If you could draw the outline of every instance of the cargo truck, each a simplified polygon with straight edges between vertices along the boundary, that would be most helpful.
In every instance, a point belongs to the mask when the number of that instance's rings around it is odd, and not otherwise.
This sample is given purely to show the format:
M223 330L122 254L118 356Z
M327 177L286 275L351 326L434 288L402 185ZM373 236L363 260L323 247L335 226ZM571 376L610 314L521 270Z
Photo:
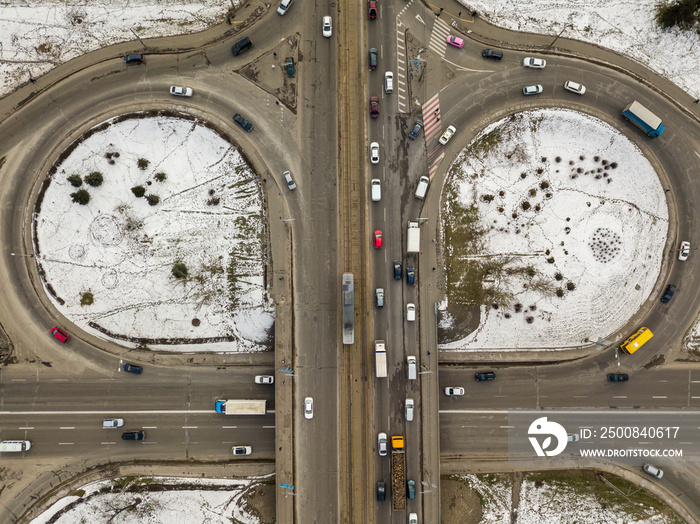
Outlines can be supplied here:
M404 440L402 436L392 436L392 501L394 510L405 510L406 506L406 491L405 468L405 463Z
M387 377L387 364L385 342L382 340L375 340L375 351L376 373L376 378L383 378Z
M217 413L221 413L227 415L262 415L266 414L266 400L217 400L215 404L215 409Z
M657 137L661 135L664 130L664 126L660 118L647 109L638 102L633 100L622 112L623 117L637 126L645 132L649 137Z
M419 253L420 249L420 230L418 222L408 222L408 240L407 253Z

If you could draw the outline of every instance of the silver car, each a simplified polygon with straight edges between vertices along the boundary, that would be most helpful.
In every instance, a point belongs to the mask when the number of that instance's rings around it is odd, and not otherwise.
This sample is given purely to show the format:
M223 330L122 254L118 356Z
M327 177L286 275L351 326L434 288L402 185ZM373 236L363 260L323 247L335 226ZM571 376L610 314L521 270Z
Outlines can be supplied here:
M123 426L124 424L124 419L118 418L111 418L107 419L104 419L103 422L102 427L105 428L118 428Z
M534 95L539 94L543 92L543 88L542 85L533 85L529 86L525 86L523 89L523 94L526 95Z
M187 97L191 97L193 93L192 89L188 87L178 86L171 86L170 89L170 93L171 95Z
M532 57L526 57L523 61L523 66L525 67L541 69L545 68L546 62L544 59Z
M289 191L290 190L295 190L297 187L295 182L290 171L286 171L282 174L288 186Z
M378 452L380 456L386 456L387 454L387 434L382 432L378 434Z

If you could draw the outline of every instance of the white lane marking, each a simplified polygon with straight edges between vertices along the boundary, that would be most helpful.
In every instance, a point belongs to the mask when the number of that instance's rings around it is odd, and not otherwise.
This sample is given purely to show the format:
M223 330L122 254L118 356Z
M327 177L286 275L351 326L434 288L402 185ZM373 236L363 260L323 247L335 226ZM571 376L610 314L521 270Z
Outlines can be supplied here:
M157 426L143 426L143 429L157 429Z
M626 396L613 396L613 398L620 398L624 399L628 397Z
M263 429L273 429L277 426L262 426Z
M116 444L116 442L103 442L100 444L105 445Z
M0 416L17 415L101 415L105 414L110 415L114 414L116 410L96 410L92 411L88 410L78 411L0 411ZM207 410L154 410L132 411L120 411L119 413L123 415L127 414L134 415L144 414L169 415L192 414L213 414L216 412L208 408Z
M652 396L653 399L665 399L668 397L666 396Z
M52 382L66 382L69 380L67 379L52 379Z
M504 425L500 426L501 429L512 429L516 426L502 426Z
M33 427L20 427L17 429L22 430L32 430L35 428Z
M65 430L73 430L76 428L74 427L61 427L58 429Z
M27 380L25 379L12 379L12 382L24 382Z
M197 426L183 426L182 429L196 429L199 427Z
M682 412L677 410L666 410L648 409L644 410L634 409L615 409L614 412L601 409L597 410L581 410L574 408L570 409L500 409L502 410L486 409L444 410L438 410L442 414L464 414L487 415L529 414L582 414L607 415L616 416L621 414L626 415L630 415L642 413L652 413L656 415L668 415L677 416L681 414L685 416L693 415L696 416L700 415L700 410L696 409L692 410L688 410L684 409Z
M588 396L586 395L574 395L573 398L588 398Z
M222 426L222 429L235 429L238 427L236 426Z
M74 443L73 442L70 442L66 443L58 443L58 445L74 445Z

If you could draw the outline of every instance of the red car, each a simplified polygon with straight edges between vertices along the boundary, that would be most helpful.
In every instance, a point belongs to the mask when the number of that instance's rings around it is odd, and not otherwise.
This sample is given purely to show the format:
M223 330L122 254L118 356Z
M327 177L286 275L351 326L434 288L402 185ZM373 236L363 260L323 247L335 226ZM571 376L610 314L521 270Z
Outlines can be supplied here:
M382 247L382 231L377 229L374 233L374 247L378 249Z
M379 101L378 97L375 96L370 98L370 112L371 118L377 118L379 115Z
M377 15L377 2L373 0L369 0L371 1L368 1L368 13L369 19L376 19Z
M70 340L70 336L66 333L57 327L55 326L51 328L50 333L58 340L63 343L65 343L69 341Z

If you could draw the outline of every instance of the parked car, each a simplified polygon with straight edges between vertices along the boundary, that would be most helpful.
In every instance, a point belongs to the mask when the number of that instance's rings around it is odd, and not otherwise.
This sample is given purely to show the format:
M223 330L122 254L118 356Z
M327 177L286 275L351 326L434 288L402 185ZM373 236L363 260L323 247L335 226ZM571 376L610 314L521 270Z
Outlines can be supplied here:
M237 113L233 116L233 120L238 124L247 132L251 132L253 129L253 125L241 116L241 115Z
M407 495L408 499L415 499L415 489L416 485L414 480L408 480L407 485Z
M452 35L448 35L446 38L446 43L458 48L463 48L464 44L464 40L461 38Z
M370 145L370 159L372 164L378 164L379 162L379 144L376 142L372 142Z
M324 16L322 20L322 32L323 36L328 38L332 36L332 18L329 16Z
M463 387L446 387L445 390L445 394L448 396L462 396L466 393Z
M123 370L126 372L137 374L141 374L143 370L144 369L140 366L127 363L126 362L123 366Z
M374 71L377 67L378 59L378 52L376 48L371 48L369 51L369 69Z
M660 469L650 464L644 464L642 468L644 472L653 477L657 479L661 479L663 476L663 471Z
M379 110L380 108L379 101L378 97L375 96L370 98L370 114L371 118L377 118L379 115Z
M526 57L523 61L523 66L531 68L542 69L546 67L546 62L544 59L532 57Z
M407 267L407 273L406 271L407 280L407 284L410 285L414 285L415 283L415 269L411 267Z
M680 250L678 258L679 261L684 261L688 259L690 248L690 242L684 240L681 244Z
M523 89L523 94L527 96L528 95L532 95L539 94L543 92L543 88L542 85L532 85L530 86L525 86Z
M439 144L446 145L452 137L456 131L456 129L454 126L450 125L445 131L442 135L439 140Z
M311 397L306 397L304 403L304 414L306 419L313 419L313 398Z
M607 376L607 380L610 382L622 382L630 380L628 374L624 373L609 373Z
M402 278L402 266L400 261L398 260L394 260L393 263L394 280L401 280Z
M481 373L476 373L475 376L476 381L487 381L494 380L495 378L495 372L479 372Z
M124 423L124 419L118 418L110 418L108 419L104 419L102 425L102 427L106 429L123 427Z
M571 81L566 81L564 85L565 89L574 93L581 95L585 94L586 90L585 86L581 84Z
M171 95L187 97L191 97L193 93L193 91L191 88L182 86L171 86L170 89L170 93Z
M122 440L130 440L141 441L145 439L145 432L143 431L132 431L130 432L124 432L122 435Z
M408 303L406 307L406 312L407 318L406 316L407 321L412 322L410 321L415 321L416 313L415 314L416 309L414 303Z
M252 452L252 446L233 446L232 449L232 454L235 456L246 455L250 455Z
M386 496L386 487L385 482L381 481L379 481L376 485L376 493L377 501L384 501Z
M269 384L274 384L274 376L258 375L257 377L256 375L254 380L256 384L262 384L260 385Z
M374 235L374 246L377 250L381 248L383 243L382 240L382 231L380 230L375 230Z
M128 64L133 63L142 63L144 60L144 55L141 53L129 53L131 54L126 54L124 57L124 62Z
M417 120L414 125L409 135L409 139L411 140L415 140L419 134L422 129L424 124L421 120Z
M490 59L499 60L503 59L503 52L499 50L488 49L484 49L482 52L482 57Z
M381 431L378 435L378 452L380 456L386 456L387 454L387 434Z
M671 300L674 295L676 290L676 286L674 285L668 285L663 296L661 298L661 302L663 303L667 303Z
M283 15L286 13L288 9L291 5L293 0L282 0L278 7L277 12L279 15Z
M50 329L50 334L52 335L58 340L63 343L67 343L70 339L70 336L58 327L55 326Z
M285 171L283 174L283 178L284 178L288 186L289 191L290 190L295 190L297 187L295 182L290 171Z
M377 3L375 0L372 0L368 1L368 18L371 19L376 19L377 15Z

